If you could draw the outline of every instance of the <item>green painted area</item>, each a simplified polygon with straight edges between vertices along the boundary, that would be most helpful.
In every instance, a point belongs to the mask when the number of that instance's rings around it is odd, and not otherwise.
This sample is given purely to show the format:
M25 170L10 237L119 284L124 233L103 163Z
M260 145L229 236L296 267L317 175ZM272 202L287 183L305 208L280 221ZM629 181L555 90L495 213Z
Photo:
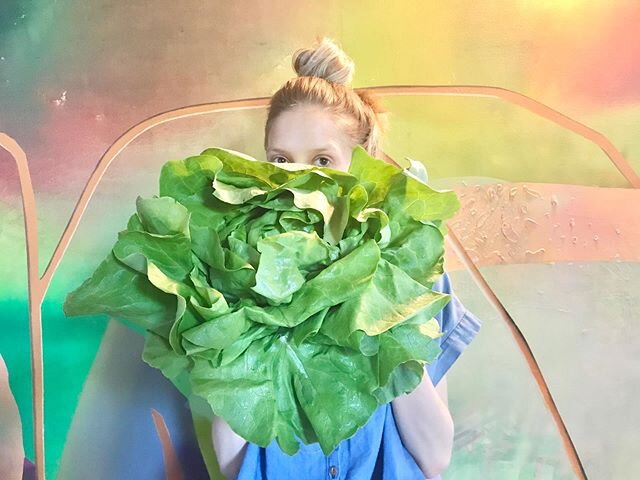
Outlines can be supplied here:
M62 300L44 301L42 308L45 378L45 410L46 426L45 431L46 473L48 478L54 479L58 468L58 462L62 453L67 433L85 380L106 326L104 317L85 317L78 319L67 319L62 312ZM10 377L10 385L17 402L22 421L26 457L33 460L33 420L31 406L31 373L27 301L23 299L5 298L0 299L1 323L4 334L0 336L0 351L7 365Z

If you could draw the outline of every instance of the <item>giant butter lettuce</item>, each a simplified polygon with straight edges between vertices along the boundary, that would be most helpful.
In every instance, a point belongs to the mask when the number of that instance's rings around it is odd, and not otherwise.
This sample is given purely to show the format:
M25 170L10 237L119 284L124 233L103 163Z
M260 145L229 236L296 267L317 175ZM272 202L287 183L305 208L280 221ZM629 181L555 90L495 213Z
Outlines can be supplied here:
M137 199L136 210L107 257L91 276L65 298L64 311L68 316L107 314L145 331L144 360L164 373L183 393L199 395L244 439L265 447L275 438L283 452L295 454L301 441L307 444L318 442L326 455L365 424L378 406L416 388L424 373L424 366L441 353L436 339L442 335L434 315L446 305L450 296L430 289L443 270L445 222L460 207L454 191L436 191L397 168L369 156L362 147L356 146L348 173L327 168L259 162L236 151L213 147L196 156L168 162L161 169L159 197Z

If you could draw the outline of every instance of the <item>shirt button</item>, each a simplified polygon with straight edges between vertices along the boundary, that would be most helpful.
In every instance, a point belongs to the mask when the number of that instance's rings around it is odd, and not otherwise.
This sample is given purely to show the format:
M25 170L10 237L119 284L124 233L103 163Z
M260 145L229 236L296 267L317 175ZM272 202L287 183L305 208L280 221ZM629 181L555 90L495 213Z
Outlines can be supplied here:
M338 473L338 470L336 466L332 465L329 469L329 473L331 477L332 478L336 478Z

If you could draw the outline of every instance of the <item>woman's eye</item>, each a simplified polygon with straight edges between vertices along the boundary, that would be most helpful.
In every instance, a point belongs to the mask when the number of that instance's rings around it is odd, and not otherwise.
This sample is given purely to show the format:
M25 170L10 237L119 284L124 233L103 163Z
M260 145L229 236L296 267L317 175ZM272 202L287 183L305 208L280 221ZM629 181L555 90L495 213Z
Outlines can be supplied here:
M273 163L287 163L287 161L285 157L279 156L275 156L277 157L273 157L272 160Z
M316 164L319 166L324 167L328 166L331 162L331 160L327 157L318 157L316 160Z

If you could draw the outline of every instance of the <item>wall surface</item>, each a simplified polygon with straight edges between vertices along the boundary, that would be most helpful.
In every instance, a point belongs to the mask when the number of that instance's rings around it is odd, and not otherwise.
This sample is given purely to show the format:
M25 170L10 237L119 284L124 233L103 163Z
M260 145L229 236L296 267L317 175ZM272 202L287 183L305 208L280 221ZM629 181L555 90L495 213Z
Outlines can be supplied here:
M41 272L47 263L86 182L102 153L128 128L154 114L186 105L269 95L292 76L291 53L324 34L337 40L356 63L354 86L403 85L481 85L513 90L589 126L610 140L636 172L640 172L640 4L634 0L547 0L344 2L245 1L3 0L0 5L0 130L17 140L27 153L38 207ZM640 444L640 414L632 401L640 386L640 307L639 196L597 145L517 105L489 96L386 97L392 121L384 150L393 157L409 156L424 163L435 186L453 186L461 195L463 210L451 225L491 286L528 339L590 478L631 478L640 472L640 460L633 447ZM138 436L124 428L143 414L130 407L138 401L161 408L168 400L141 398L135 382L162 382L142 367L128 371L121 356L141 348L133 333L108 326L105 318L65 318L61 308L65 294L80 283L107 253L132 211L136 197L156 194L158 167L167 160L196 154L210 146L222 146L261 157L264 110L214 114L165 124L142 135L117 158L102 180L43 303L47 470L48 478L86 478L82 472L98 469L106 476L139 458L141 471L151 474L141 458L161 459L159 443L140 446L126 455L116 445L128 445L154 428L146 416ZM511 334L457 259L450 257L451 279L462 302L484 322L481 333L448 374L450 406L456 425L454 457L445 479L574 479L557 431ZM25 456L33 458L24 230L17 172L12 158L0 148L0 350L23 424ZM107 418L126 423L108 429Z

